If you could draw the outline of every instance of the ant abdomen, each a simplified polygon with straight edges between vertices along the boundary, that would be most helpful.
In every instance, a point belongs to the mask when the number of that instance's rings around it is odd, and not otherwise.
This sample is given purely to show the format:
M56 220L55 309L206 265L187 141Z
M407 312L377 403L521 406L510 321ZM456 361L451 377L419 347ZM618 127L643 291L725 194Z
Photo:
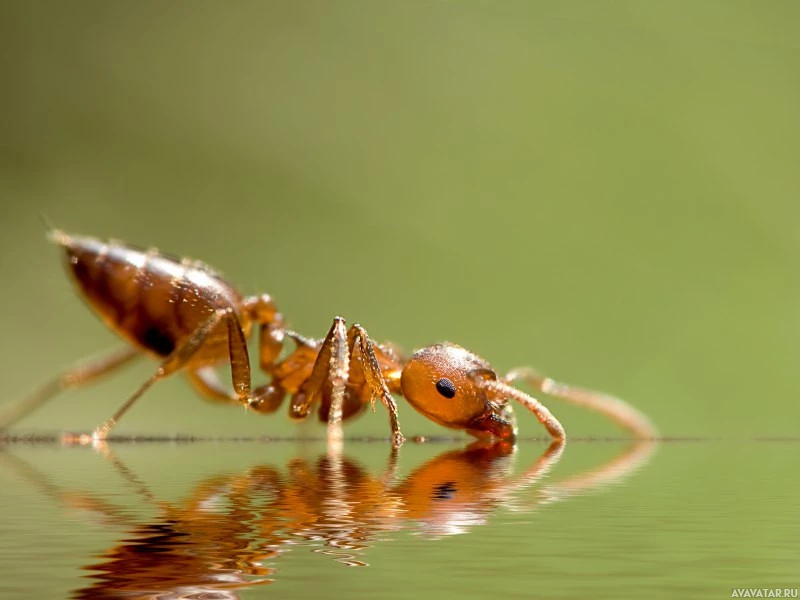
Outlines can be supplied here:
M73 236L54 231L50 236L65 249L68 267L80 291L88 303L107 325L132 343L161 357L169 356L175 349L178 341L190 334L203 324L215 310L228 306L237 306L242 298L232 287L203 265L118 243L109 243L91 237ZM203 352L194 362L200 364L202 355L216 357L213 362L217 361L222 348L213 346L227 345L227 333L220 327L217 345L207 341Z

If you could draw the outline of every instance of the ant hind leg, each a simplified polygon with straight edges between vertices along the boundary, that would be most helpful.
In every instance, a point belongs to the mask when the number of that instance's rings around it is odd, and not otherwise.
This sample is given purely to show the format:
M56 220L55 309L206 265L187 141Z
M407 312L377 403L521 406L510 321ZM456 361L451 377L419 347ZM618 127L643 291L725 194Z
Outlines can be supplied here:
M129 363L141 355L137 349L128 347L116 350L108 354L86 360L67 369L31 393L16 405L8 409L0 415L0 432L4 431L53 398L62 391L82 387L91 383Z
M198 328L186 339L182 341L177 347L161 364L154 374L143 383L104 424L96 429L92 436L94 440L104 440L120 419L131 407L155 382L170 375L186 366L212 333L223 323L227 326L229 355L234 392L242 405L248 406L259 400L251 394L251 379L247 341L236 313L232 307L217 309L203 325Z

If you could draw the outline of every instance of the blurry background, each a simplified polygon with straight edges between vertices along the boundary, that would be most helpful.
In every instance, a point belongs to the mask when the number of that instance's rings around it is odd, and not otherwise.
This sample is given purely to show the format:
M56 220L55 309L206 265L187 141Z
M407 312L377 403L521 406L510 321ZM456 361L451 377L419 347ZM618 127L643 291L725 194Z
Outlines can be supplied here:
M45 242L39 212L67 231L116 238L206 260L247 293L271 292L296 330L322 337L336 313L363 324L375 339L393 341L408 350L440 340L457 342L486 357L500 372L520 364L533 364L557 378L619 394L648 412L666 435L795 435L800 414L800 273L800 169L800 60L797 31L800 5L793 2L724 2L430 2L77 3L3 2L0 14L0 257L3 402L13 400L66 365L115 345L115 338L82 306L65 275L55 248ZM285 411L267 419L201 401L178 377L155 387L124 420L119 432L292 433ZM26 429L89 429L101 423L154 367L141 364L93 388L69 394L21 424ZM613 433L601 418L549 402L573 435ZM438 428L401 404L401 421L407 434L438 432ZM348 432L388 433L384 411L362 417ZM521 418L523 434L543 434L531 416Z

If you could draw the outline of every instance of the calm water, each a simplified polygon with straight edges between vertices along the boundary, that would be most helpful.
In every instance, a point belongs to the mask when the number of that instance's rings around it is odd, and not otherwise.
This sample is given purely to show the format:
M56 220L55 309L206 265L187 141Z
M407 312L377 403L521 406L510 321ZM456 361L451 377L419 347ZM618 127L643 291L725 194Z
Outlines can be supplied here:
M796 588L800 583L800 532L793 489L800 445L792 440L686 440L633 445L620 441L571 441L566 447L525 440L517 447L470 447L456 443L406 444L395 457L384 443L350 442L339 455L318 442L117 444L99 451L48 444L9 444L0 455L0 515L0 594L4 598L306 598L320 595L351 598L406 597L478 598L501 594L507 597L726 598L734 587Z

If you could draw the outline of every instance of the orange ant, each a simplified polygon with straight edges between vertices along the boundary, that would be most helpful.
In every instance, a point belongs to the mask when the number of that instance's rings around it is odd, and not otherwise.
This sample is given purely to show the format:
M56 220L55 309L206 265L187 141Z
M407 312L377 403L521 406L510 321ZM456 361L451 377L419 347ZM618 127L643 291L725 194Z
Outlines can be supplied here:
M337 316L324 340L307 339L289 330L270 295L244 297L206 264L124 244L71 235L52 228L47 236L64 249L67 265L82 296L106 324L132 345L102 358L79 364L50 381L0 419L0 430L7 428L64 389L82 386L128 363L144 353L161 360L159 367L92 436L102 441L142 394L157 381L183 370L199 393L212 400L243 406L260 413L274 413L289 393L289 415L302 420L318 405L320 419L328 423L329 439L341 439L341 421L352 418L378 397L388 410L394 448L404 443L393 393L403 396L418 411L441 426L465 430L476 437L515 441L517 430L510 399L516 400L532 412L555 440L565 440L565 429L546 407L511 384L520 379L540 392L601 412L639 437L653 437L656 431L645 416L621 400L600 393L560 384L527 368L515 369L501 379L486 360L455 344L445 343L425 347L406 359L390 346L374 342L359 323L347 329L344 320ZM247 340L254 325L260 327L259 360L261 369L271 377L268 384L252 389ZM233 390L227 390L212 367L228 360L231 367ZM286 337L295 341L295 349L278 362Z

